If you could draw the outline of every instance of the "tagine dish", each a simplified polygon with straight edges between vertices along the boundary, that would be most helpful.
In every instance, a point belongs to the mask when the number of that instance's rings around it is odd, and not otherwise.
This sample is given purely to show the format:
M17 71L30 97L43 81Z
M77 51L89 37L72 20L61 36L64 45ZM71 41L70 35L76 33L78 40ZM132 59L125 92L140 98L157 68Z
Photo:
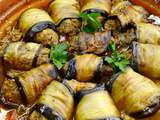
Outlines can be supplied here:
M20 12L14 24L5 31L5 35L2 36L0 42L0 89L0 120L160 120L160 31L160 11L158 7L151 6L152 4L146 4L137 0L58 0L49 0L46 8L33 6L27 7ZM0 31L3 29L0 24Z

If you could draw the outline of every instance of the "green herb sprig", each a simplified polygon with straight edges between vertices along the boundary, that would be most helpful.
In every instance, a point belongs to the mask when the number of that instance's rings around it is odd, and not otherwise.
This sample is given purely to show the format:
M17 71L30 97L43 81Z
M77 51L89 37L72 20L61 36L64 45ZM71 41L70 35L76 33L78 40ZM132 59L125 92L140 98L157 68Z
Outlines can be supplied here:
M51 45L50 56L50 61L59 69L61 69L67 61L68 59L68 54L67 50L68 48L68 44L65 42L59 44L58 45L52 46Z
M102 27L102 25L99 19L97 18L101 16L101 14L97 12L98 13L92 13L88 14L86 13L82 13L81 12L80 17L82 20L82 27L83 25L82 30L83 32L92 33L93 33L101 29Z
M106 56L104 60L105 60L105 62L111 66L113 70L113 74L114 74L120 71L124 71L125 69L129 64L129 60L126 58L125 57L123 54L118 51L117 51L115 43L114 42L110 44L109 43L108 49L109 47L109 51L110 49L112 53L110 57Z

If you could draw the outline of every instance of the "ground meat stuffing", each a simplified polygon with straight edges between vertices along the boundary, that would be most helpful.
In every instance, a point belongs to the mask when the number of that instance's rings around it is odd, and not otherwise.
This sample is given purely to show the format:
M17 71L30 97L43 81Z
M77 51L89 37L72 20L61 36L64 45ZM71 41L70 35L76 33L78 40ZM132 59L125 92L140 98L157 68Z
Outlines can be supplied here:
M58 34L53 30L48 28L44 30L43 31L36 34L34 38L34 41L38 43L40 43L44 45L55 45L59 43L59 38Z
M75 19L65 19L67 20L63 20L63 21L59 26L58 28L57 28L60 33L63 34L75 34L80 30L81 22L79 20Z
M9 32L8 32L6 36L2 38L0 38L0 55L2 55L3 51L4 48L11 42L13 42L20 41L22 37L22 32L21 34L20 30L14 28Z
M11 102L19 104L21 104L21 100L20 102L21 98L21 95L20 97L19 91L14 79L6 79L3 84L2 89L2 95L4 96L5 100Z

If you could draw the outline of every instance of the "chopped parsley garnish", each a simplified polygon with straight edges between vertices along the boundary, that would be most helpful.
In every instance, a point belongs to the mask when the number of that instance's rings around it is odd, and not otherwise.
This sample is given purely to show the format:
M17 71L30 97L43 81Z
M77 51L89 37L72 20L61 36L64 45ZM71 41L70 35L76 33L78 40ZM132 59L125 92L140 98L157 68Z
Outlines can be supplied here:
M106 62L112 67L113 71L114 74L120 71L124 71L125 69L129 64L129 60L126 58L125 57L123 54L118 51L117 51L115 43L111 43L110 45L109 43L108 49L109 47L109 51L110 49L112 53L110 57L106 56L104 60L106 61L104 62Z
M80 17L82 20L82 31L85 32L89 33L93 33L101 29L102 27L102 25L99 19L97 18L101 16L101 14L99 13L92 13L88 14L86 13L82 13L81 12Z
M67 61L68 59L68 54L67 50L68 48L68 44L65 42L59 44L58 45L52 46L51 45L50 55L50 59L53 64L59 69L61 69Z

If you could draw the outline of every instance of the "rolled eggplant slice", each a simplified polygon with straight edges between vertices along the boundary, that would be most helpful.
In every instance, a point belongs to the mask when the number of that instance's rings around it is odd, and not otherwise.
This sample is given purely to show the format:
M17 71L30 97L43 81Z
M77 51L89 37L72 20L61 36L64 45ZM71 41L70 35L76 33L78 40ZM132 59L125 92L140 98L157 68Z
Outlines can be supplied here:
M28 70L32 68L33 67L35 67L45 63L48 63L49 61L49 56L48 58L49 53L49 49L47 48L43 48L40 44L28 42L29 43L19 42L13 42L15 43L11 43L4 49L3 56L5 63L6 64L12 68L17 69L24 70Z
M149 23L138 23L136 24L135 25L136 34L137 38L137 42L148 44L152 44L159 45L160 43L160 27Z
M159 79L160 77L160 67L159 69L160 62L159 64L160 58L156 55L159 55L160 53L160 46L156 45L148 44L144 44L136 42L133 42L132 55L132 66L135 70L144 75L150 78L155 79Z
M31 8L29 9L28 9L24 12L22 14L19 20L18 24L19 28L22 32L25 37L25 40L28 41L33 41L38 43L42 43L43 45L47 45L54 44L54 45L59 43L59 37L56 31L55 25L52 19L48 14L48 13L41 9L35 8Z
M78 120L103 120L101 119L110 120L121 120L120 118L120 114L118 110L114 104L114 103L111 98L108 92L104 90L104 86L103 85L101 86L97 85L95 88L86 90L83 90L78 93L77 92L77 96L81 96L78 98L80 102L78 104L76 111L75 119Z
M127 114L138 119L146 118L153 115L154 114L160 109L160 90L158 86L151 80L135 72L130 68L128 67L125 71L118 74L112 78L109 82L110 83L109 85L112 97L119 110L123 111Z
M90 53L101 54L105 52L106 52L108 45L111 41L112 40L111 31L106 31L108 30L101 32L97 32L93 34L89 33L81 32L79 34L75 35L69 36L68 40L70 45L70 49L71 51L75 51L79 53Z
M111 10L111 0L80 0L81 9L81 13L85 13L83 12L88 13L93 13L97 12L101 13L102 16L107 17Z
M71 34L71 33L73 34L79 31L81 24L80 19L79 21L80 9L79 2L76 0L55 0L50 4L49 9L48 11L56 25L58 26L57 29L61 34Z
M37 105L35 106L34 110L31 114L29 118L31 120L65 120L70 120L72 116L74 108L74 100L72 95L73 95L70 91L66 86L66 85L61 83L57 81L52 81L47 87L42 94L42 95L38 101Z
M103 64L103 58L97 56L93 54L83 54L85 55L81 55L77 56L69 61L70 62L66 63L63 69L64 75L66 78L70 80L71 79L76 79L78 81L86 82L90 81L99 82L101 81L97 81L105 75L106 76L108 76L112 74L112 69Z
M120 2L120 3L115 5L113 8L115 10L112 10L111 16L107 19L111 21L116 21L113 27L116 26L120 27L118 26L120 26L121 30L125 31L125 30L130 28L131 27L133 23L146 22L147 20L147 18L149 14L146 10L139 6L132 5L128 4L127 6L126 2L127 1L122 1L124 2ZM108 24L108 22L104 23L107 24ZM125 3L126 5L124 5ZM117 8L114 8L115 7Z
M11 103L24 104L32 104L41 94L43 89L54 79L58 78L58 74L56 71L56 70L53 65L49 64L45 64L31 70L18 75L14 78L5 80L3 85L2 88L2 93L6 101L13 102Z

